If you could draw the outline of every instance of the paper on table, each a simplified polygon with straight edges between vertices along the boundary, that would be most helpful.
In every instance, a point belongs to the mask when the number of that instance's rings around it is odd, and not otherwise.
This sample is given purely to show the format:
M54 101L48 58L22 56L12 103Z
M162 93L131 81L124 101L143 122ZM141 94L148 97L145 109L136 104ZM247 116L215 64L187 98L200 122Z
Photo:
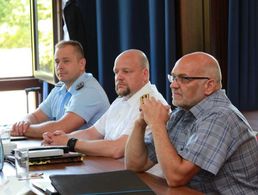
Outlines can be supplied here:
M48 192L48 193L50 192L52 194L57 193L54 187L52 186L51 181L49 178L46 178L42 179L32 179L30 180L32 187L33 188L37 188L35 189L39 190L44 193Z
M14 176L10 177L8 177L4 179L5 181L1 184L0 189L0 194L3 195L9 195L11 194L20 195L24 194L23 195L31 191L30 189L28 180L23 180L21 181L19 180Z

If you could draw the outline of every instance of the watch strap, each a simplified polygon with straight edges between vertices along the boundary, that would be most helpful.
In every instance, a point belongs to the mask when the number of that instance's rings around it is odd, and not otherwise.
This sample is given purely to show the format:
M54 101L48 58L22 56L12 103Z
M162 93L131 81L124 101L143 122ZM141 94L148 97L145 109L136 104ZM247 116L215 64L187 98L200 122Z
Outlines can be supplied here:
M79 140L75 138L70 138L67 143L68 148L70 152L75 152L75 148L76 142Z

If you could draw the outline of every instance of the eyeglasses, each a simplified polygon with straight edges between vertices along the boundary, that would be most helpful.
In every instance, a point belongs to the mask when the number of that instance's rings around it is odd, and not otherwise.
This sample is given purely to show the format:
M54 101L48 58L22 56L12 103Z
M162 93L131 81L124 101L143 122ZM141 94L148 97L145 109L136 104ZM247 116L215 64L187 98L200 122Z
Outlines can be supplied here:
M168 74L167 76L170 83L175 82L173 81L178 81L176 82L184 84L188 83L193 80L200 80L205 79L209 80L211 78L207 77L193 77L178 75L179 76L173 75Z

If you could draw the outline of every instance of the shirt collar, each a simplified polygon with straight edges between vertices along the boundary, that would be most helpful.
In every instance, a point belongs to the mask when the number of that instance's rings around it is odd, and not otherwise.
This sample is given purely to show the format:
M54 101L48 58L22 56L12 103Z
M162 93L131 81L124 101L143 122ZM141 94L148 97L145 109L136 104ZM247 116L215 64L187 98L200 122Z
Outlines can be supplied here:
M72 94L73 94L77 91L76 87L77 89L77 86L81 84L82 82L85 87L85 77L88 77L92 75L89 73L84 73L80 75L73 83L70 87L68 91ZM61 86L59 91L63 93L67 91L66 88L66 87L67 86L63 85Z
M196 105L191 108L190 111L196 118L204 113L204 111L209 110L213 107L215 106L216 102L222 102L222 101L226 103L224 98L221 97L225 96L225 90L220 89L209 96L205 98Z
M140 97L145 94L150 93L150 89L152 86L150 82L150 81L147 83L139 90L128 99L127 97L123 97L123 100L128 102L130 105L134 105L135 102L138 101L140 102Z

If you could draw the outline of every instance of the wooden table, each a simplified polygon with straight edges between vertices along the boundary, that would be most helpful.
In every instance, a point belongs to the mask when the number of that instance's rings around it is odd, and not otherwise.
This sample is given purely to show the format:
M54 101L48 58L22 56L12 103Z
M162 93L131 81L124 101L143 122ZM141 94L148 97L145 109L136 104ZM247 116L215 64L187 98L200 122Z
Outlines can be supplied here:
M80 163L68 163L56 164L36 166L30 166L30 173L44 173L45 176L56 174L80 174L95 173L112 171L121 170L125 169L123 159L116 160L111 158L99 157L94 157L86 156L84 161ZM167 194L171 195L176 194L174 195L181 194L181 195L188 194L186 195L193 194L203 194L186 187L182 187L174 188L169 187L164 179L156 176L149 173L136 173L156 194ZM41 141L35 140L27 140L25 141L20 141L16 142L18 147L33 146L39 146ZM6 176L11 176L15 175L15 169L11 166L6 163L3 170L3 174Z

